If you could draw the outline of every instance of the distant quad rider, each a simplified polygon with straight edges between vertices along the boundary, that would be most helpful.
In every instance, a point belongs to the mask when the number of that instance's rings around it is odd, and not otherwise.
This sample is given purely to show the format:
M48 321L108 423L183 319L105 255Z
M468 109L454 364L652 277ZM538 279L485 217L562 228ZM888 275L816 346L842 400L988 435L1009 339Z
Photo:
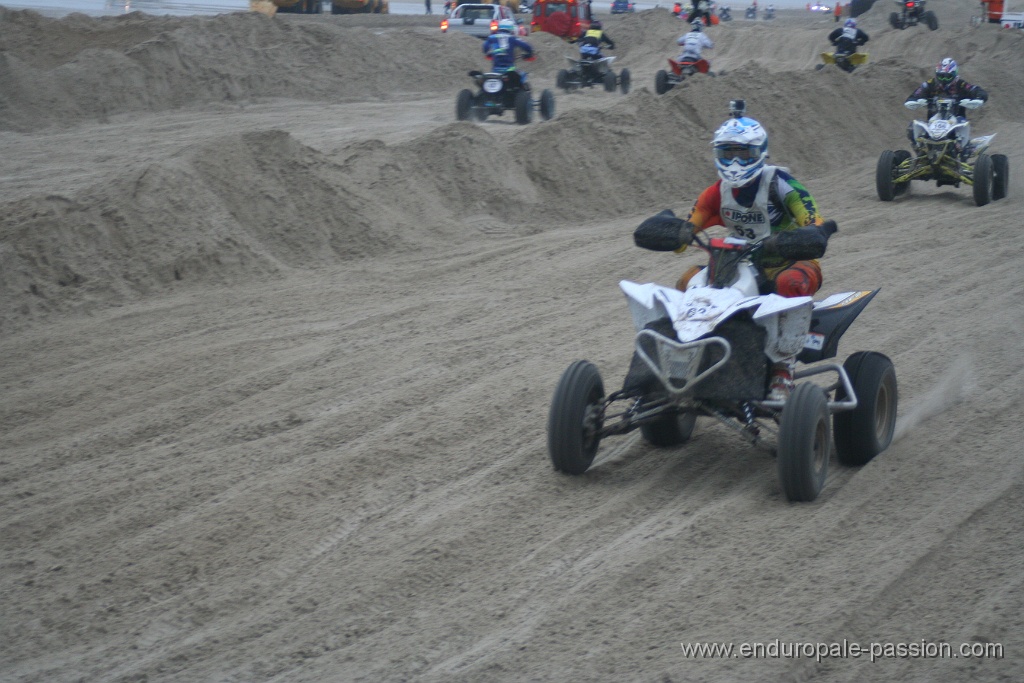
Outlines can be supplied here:
M578 40L579 51L582 59L595 60L601 58L601 47L604 43L611 49L615 49L615 43L607 34L603 29L602 23L598 19L591 22L590 27L582 37Z
M701 56L703 49L713 49L714 45L708 36L703 33L703 23L698 19L691 22L691 31L679 37L676 41L678 45L682 46L682 52L676 61L685 62L696 62L702 59Z
M961 100L972 99L987 101L988 93L980 87L969 83L959 77L958 72L958 64L953 58L945 57L936 68L934 77L924 82L907 98L907 102L913 102L919 99L926 99L928 103L928 118L936 113L935 98L949 98L957 101L956 116L966 118L966 109L958 104Z
M691 23L696 20L699 20L708 26L711 22L710 4L709 0L691 0L691 6L687 18Z
M950 57L946 57L937 65L934 77L922 83L906 100L906 105L912 105L919 100L927 100L927 117L931 118L936 112L936 98L948 98L956 101L955 114L959 121L966 121L966 108L959 103L963 100L980 100L984 102L988 100L988 93L980 87L969 83L959 77L957 61ZM961 138L958 143L965 158L971 154L969 140ZM912 122L908 127L908 138L914 143Z
M869 35L857 27L857 23L855 19L850 18L845 21L843 27L834 29L828 36L828 40L835 48L835 53L840 54L850 55L857 52L857 48L869 41Z
M532 46L514 35L517 27L515 22L509 18L499 21L497 31L486 39L483 44L482 49L485 56L492 61L493 71L499 73L509 73L509 86L528 88L526 81L528 75L515 71L516 50L523 50L525 61L531 61L535 58Z
M755 258L755 264L763 275L762 293L772 292L785 297L811 296L821 288L822 274L817 258L824 254L829 237L835 230L834 223L824 221L812 196L785 168L765 164L768 154L768 135L759 122L748 117L728 118L715 134L712 143L719 180L700 194L686 221L663 213L646 220L643 225L659 233L672 236L665 249L680 253L685 250L695 232L719 225L729 229L733 237L765 244ZM785 400L792 389L795 356L773 364L769 390L769 400ZM783 242L790 246L800 243L802 253L816 254L807 260L791 261L783 259L777 251ZM700 268L694 266L679 279L676 287L682 291Z

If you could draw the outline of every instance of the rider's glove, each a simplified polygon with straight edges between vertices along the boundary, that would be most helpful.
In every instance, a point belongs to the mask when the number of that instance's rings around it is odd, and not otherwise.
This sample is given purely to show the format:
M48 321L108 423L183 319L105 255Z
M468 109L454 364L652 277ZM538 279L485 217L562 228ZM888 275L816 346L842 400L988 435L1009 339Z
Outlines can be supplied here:
M921 108L926 107L928 103L928 99L921 98L921 99L911 100L905 101L905 107L909 109L917 109Z
M816 259L824 255L829 237L837 231L837 225L834 220L829 220L820 225L810 225L795 229L776 233L764 239L761 244L762 254L767 257L777 257L794 261Z
M692 223L678 218L671 210L666 210L643 221L634 232L634 241L637 246L654 251L676 251L682 249L690 243L693 237L694 227Z
M979 107L983 105L985 101L978 99L963 99L959 101L959 105L967 109L974 109Z

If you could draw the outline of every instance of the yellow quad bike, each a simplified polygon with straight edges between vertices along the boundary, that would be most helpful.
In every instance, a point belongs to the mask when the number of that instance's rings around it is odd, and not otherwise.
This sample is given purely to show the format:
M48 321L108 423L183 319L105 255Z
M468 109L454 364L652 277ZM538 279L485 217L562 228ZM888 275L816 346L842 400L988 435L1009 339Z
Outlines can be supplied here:
M832 53L823 53L820 54L823 64L816 65L816 70L820 70L829 64L834 64L846 72L851 72L858 66L865 64L868 60L869 56L867 52L847 53L840 52Z

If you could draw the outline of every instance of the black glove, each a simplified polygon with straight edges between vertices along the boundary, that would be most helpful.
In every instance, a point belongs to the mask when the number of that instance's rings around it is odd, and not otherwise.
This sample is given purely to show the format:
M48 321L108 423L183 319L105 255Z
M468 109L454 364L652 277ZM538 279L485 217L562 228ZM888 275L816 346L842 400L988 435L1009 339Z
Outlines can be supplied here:
M643 221L634 232L634 241L637 246L654 251L675 251L690 243L693 237L694 227L690 222L679 219L671 210L667 209Z
M838 230L835 220L828 220L820 225L809 225L797 229L776 233L765 239L762 243L762 255L769 257L779 257L794 261L816 259L824 255L829 237Z

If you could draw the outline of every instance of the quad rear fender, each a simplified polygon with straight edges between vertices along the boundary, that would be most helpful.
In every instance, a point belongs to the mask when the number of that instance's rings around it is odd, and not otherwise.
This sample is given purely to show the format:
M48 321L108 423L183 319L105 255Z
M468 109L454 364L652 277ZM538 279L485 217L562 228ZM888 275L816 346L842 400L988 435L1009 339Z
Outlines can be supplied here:
M804 348L797 357L798 361L808 364L836 356L839 340L860 313L881 289L867 291L849 292L834 295L816 303L812 312L810 328Z

